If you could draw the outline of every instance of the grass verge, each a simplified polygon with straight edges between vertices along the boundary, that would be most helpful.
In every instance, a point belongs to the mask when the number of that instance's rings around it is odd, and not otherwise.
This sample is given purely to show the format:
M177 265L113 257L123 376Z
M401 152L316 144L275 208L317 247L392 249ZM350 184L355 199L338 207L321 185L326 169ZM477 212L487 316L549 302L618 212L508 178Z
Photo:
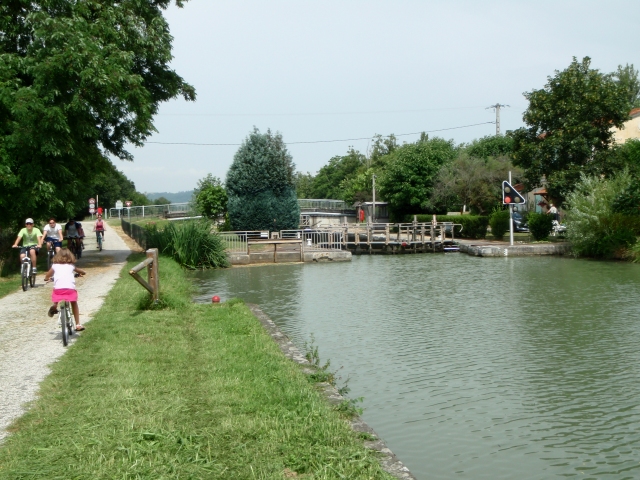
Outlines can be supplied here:
M242 302L231 302L217 306L190 303L191 285L176 262L163 257L160 265L163 308L151 308L146 295L125 272L81 337L55 365L41 386L40 396L31 409L10 428L13 433L0 449L0 479L184 479L216 478L233 479L334 478L365 479L390 478L339 414L319 394L295 364L287 360ZM143 255L133 255L123 272L142 259Z

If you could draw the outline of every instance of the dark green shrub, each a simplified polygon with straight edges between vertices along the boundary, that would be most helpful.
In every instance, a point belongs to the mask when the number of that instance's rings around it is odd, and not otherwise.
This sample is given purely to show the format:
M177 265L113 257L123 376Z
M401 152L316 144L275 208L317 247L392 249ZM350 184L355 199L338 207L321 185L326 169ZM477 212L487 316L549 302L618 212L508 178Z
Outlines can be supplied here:
M437 222L450 222L462 225L462 230L458 231L460 227L456 227L455 232L455 236L459 238L477 239L481 239L485 238L489 221L489 217L484 216L466 215L453 215L449 216L445 215L437 215ZM419 223L432 222L432 215L426 214L421 214L416 216ZM403 222L410 223L413 221L413 215L406 215Z
M236 153L232 164L227 174L226 183L228 202L227 206L230 223L234 230L268 230L273 231L298 228L300 215L295 188L294 173L294 165L280 134L273 135L269 129L264 135L255 130L247 137Z
M208 221L186 221L182 222L172 222L160 230L154 225L146 226L146 248L157 248L161 253L171 256L182 266L191 269L220 268L229 266L224 244L220 236L212 232L212 224Z
M604 217L598 218L598 221L593 223L593 235L589 242L575 242L573 246L574 253L581 256L586 256L600 258L621 258L625 255L625 251L636 244L638 235L640 237L640 216L634 215L626 215L617 213Z
M489 220L489 224L491 228L491 232L495 239L502 239L506 233L510 230L510 216L508 208L507 210L496 210L490 215Z
M529 230L533 238L537 241L547 239L553 229L553 219L551 215L541 213L531 212L528 217L528 222Z
M612 204L612 211L615 213L620 213L628 215L640 215L640 183L633 183L615 198Z

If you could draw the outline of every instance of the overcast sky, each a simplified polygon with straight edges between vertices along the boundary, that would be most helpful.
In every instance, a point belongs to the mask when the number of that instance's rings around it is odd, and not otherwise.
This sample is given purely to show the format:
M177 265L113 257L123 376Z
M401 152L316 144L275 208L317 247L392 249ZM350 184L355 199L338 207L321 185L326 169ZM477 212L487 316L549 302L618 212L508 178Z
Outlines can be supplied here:
M592 66L608 73L628 62L640 67L640 2L636 0L606 2L582 0L529 1L415 1L297 0L244 1L190 0L183 9L172 7L166 13L174 40L174 69L198 91L196 103L177 100L163 104L155 122L158 131L148 142L171 142L240 144L253 127L281 132L298 170L314 173L334 155L344 155L350 145L365 153L374 134L403 134L425 131L460 143L496 133L494 124L432 132L437 130L495 121L495 111L485 108L496 103L511 105L501 111L501 131L520 127L527 103L521 93L543 87L548 76L567 67L573 58L592 57ZM238 146L171 145L148 143L142 148L132 148L135 162L114 162L144 192L191 190L207 172L224 179ZM334 143L292 144L297 142L365 138ZM416 141L418 134L399 136L400 141Z

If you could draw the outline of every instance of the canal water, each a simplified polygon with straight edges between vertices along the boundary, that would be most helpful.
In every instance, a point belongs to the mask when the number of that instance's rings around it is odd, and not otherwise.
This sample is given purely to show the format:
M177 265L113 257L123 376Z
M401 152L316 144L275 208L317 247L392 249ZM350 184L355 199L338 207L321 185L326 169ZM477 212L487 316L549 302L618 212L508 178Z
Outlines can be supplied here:
M237 297L259 305L299 347L313 335L321 356L348 379L352 397L363 397L364 418L419 479L546 479L554 477L603 478L640 478L640 265L549 257L529 258L480 258L456 253L395 256L360 256L349 263L302 265L271 265L198 273L199 301L209 301L214 293L225 299Z

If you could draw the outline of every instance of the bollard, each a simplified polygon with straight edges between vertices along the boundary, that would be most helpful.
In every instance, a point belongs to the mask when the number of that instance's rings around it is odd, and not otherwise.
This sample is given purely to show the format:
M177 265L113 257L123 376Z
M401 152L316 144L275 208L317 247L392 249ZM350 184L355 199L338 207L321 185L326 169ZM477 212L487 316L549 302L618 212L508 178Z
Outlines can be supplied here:
M220 303L220 297L216 295L212 297L212 303Z

